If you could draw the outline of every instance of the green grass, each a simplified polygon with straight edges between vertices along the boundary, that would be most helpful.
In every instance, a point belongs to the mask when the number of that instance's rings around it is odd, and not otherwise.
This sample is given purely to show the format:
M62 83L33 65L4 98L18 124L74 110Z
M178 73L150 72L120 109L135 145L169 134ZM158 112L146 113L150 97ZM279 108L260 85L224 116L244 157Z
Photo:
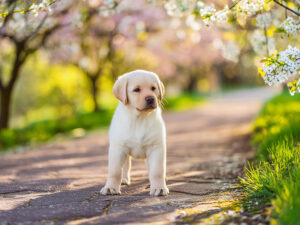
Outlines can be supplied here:
M251 85L241 84L243 85L239 84L223 84L221 87L221 92L224 93L225 93L238 90L244 89L248 89L255 88L259 87L259 85L253 85L249 84Z
M291 96L287 93L283 93L266 103L261 113L257 119L254 126L253 145L258 149L254 163L250 165L246 172L246 177L240 180L247 194L247 200L250 201L254 200L260 203L272 203L271 224L294 225L299 224L300 218L300 147L299 143L300 139L300 96Z
M174 111L182 111L187 110L196 106L204 102L205 101L205 97L204 96L197 93L186 93L178 95L172 97L168 97L163 103L163 107L165 110Z
M87 113L78 114L71 117L59 120L48 120L40 121L33 123L29 124L23 128L10 129L2 130L0 133L0 151L16 146L21 145L35 144L45 142L55 138L61 135L64 135L68 137L78 137L83 136L86 131L102 128L108 127L110 123L114 110L112 109L107 109L99 112ZM189 109L196 106L200 103L204 103L204 98L197 94L182 94L177 96L169 98L165 100L164 109L172 111L184 110Z
M61 134L64 134L72 136L80 136L80 134L86 130L92 130L101 127L105 127L109 125L113 112L112 110L104 110L99 112L87 113L75 115L69 118L58 120L48 120L32 123L28 125L23 128L15 129L6 129L1 131L0 136L0 149L4 150L10 147L18 145L37 144L35 143L45 142L56 137Z

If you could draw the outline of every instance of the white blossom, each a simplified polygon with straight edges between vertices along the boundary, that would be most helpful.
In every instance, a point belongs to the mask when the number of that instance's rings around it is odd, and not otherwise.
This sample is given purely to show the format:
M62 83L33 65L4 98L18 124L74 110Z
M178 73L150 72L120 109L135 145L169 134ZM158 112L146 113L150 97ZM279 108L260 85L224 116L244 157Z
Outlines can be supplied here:
M269 54L273 54L275 51L275 42L274 38L268 36L266 40L266 36L261 33L263 32L259 30L255 30L255 31L251 36L250 41L254 51L258 54L262 55L266 55L267 53L267 47L268 49Z
M19 38L26 36L29 34L38 27L41 21L33 16L32 15L28 16L26 14L20 13L14 13L11 19L7 25L7 32ZM47 27L50 23L51 25L51 19L49 16L45 21L43 25L45 27Z
M200 30L201 27L200 23L196 21L196 19L195 15L189 15L188 17L187 15L186 21L186 25L192 29L196 31Z
M297 33L300 29L300 22L296 23L292 17L289 17L281 23L279 27L283 29L287 34L290 34L296 37L297 35Z
M99 14L104 17L107 17L115 13L115 10L116 4L114 0L104 0L102 4L99 8Z
M206 6L200 9L200 13L201 17L209 17L213 15L216 11L215 7L212 5L210 6Z
M206 25L208 25L212 22L210 21L215 21L214 12L215 14L216 10L214 6L212 5L208 6L204 6L204 7L200 9L200 15L203 21Z
M210 6L205 5L201 2L203 4L198 4L197 6L199 9L199 11L201 18L206 25L210 25L211 22L215 22L220 23L222 24L227 22L228 20L229 9L227 5L225 6L223 10L221 10L217 11L214 6L215 5L208 5Z
M296 75L298 70L300 69L300 51L297 47L287 46L289 47L285 50L281 52L273 58L265 59L264 62L262 69L265 74L263 76L264 82L270 86L273 85L278 85L278 84L283 82L290 78L292 76Z
M39 15L39 11L44 10L42 11L47 11L51 12L51 8L49 4L48 0L44 0L42 1L38 4L33 3L30 7L29 9L33 14L34 15L37 17Z
M266 4L264 0L241 0L238 4L239 7L244 14L248 16L251 16L258 12L258 11L263 10L264 5Z
M228 5L226 5L224 9L216 12L214 16L215 16L215 20L219 23L226 23L228 20L228 16L227 18L229 11Z
M268 27L270 24L272 20L271 15L270 13L267 13L263 14L259 14L256 18L256 26L259 28L263 28L261 29Z
M231 61L236 62L238 61L239 53L240 55L240 50L237 44L233 41L230 41L225 44L222 44L221 48L222 54L224 58Z
M281 31L296 38L300 29L299 17L288 17L281 23L277 14L267 12L264 11L269 11L272 6L272 1L260 0L232 0L235 4L230 10L227 5L223 10L217 11L214 5L207 5L200 0L192 1L186 6L182 6L186 0L167 0L165 6L167 13L171 16L186 16L186 25L194 30L198 30L201 28L199 23L196 21L198 15L201 18L204 24L209 25L213 23L221 23L228 22L228 15L232 10L235 17L243 20L242 15L246 18L252 16L257 15L255 24L258 29L253 32L249 38L249 40L255 52L261 55L274 55L276 51L275 40L273 37L273 32ZM276 58L269 58L265 59L262 69L262 73L264 73L263 80L269 85L277 84L285 81L296 74L299 69L299 60L300 62L299 50L295 47L289 46L286 50L276 54ZM224 58L237 62L240 51L236 43L232 41L230 41L225 44L221 43L220 46ZM290 83L291 89L290 87L291 93L299 92L300 84L296 82ZM182 31L178 31L177 36L183 39L185 35ZM282 45L283 43L280 39L277 44ZM275 9L271 12L278 12L280 11ZM296 4L300 2L300 0L296 0ZM292 8L296 11L299 11L299 9ZM190 5L194 4L192 8ZM272 28L269 30L266 28ZM297 57L293 57L297 54Z
M202 8L206 5L201 1L198 1L196 5L198 8Z
M179 7L177 7L177 3L176 0L171 0L167 1L164 5L164 6L166 10L168 15L171 16L181 17L182 15L182 13Z

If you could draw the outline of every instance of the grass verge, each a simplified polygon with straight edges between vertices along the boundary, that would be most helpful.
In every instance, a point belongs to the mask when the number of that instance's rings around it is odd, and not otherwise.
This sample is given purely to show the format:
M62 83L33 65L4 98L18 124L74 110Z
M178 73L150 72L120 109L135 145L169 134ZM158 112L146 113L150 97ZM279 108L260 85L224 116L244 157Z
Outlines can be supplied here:
M256 158L253 164L250 165L246 172L246 176L241 181L243 187L246 193L248 202L253 200L261 205L271 204L270 220L271 224L294 225L300 225L300 147L299 143L300 139L300 96L291 96L287 93L283 93L267 102L255 123L254 128L253 143L257 150Z
M110 109L106 109L99 112L83 113L75 115L71 117L57 120L45 120L29 124L23 128L11 129L5 129L0 132L0 151L12 147L20 145L36 144L48 141L62 134L71 137L80 137L84 135L86 131L102 128L109 126L114 110ZM190 93L182 94L172 97L166 99L163 108L168 111L178 111L190 109L204 102L204 97L198 94Z
M169 111L182 111L187 110L193 108L202 103L205 102L205 98L203 95L196 93L184 93L182 94L166 98L163 102L163 109Z

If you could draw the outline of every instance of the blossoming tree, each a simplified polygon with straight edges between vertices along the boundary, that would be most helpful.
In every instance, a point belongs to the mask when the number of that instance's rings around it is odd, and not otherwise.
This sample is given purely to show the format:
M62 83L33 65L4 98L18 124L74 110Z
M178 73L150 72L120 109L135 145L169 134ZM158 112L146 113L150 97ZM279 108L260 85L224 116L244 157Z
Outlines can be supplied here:
M129 70L134 68L134 64L126 52L126 48L130 46L130 51L133 52L142 44L139 41L139 34L144 32L148 34L152 32L156 32L155 24L161 20L160 11L166 19L167 17L163 9L149 7L146 2L137 0L135 7L130 7L130 1L122 0L122 2L112 2L110 6L105 2L94 0L82 1L73 13L73 21L71 25L57 33L51 40L52 44L48 45L47 51L51 54L55 61L73 64L84 74L89 85L89 92L93 102L93 111L100 111L99 99L101 83L104 77L108 77L113 81L121 74ZM62 38L64 33L68 34L69 38ZM112 12L118 8L118 12L114 13ZM147 14L145 9L147 6Z
M215 25L226 31L233 24L249 31L249 41L253 46L253 50L261 57L259 71L267 85L276 85L287 82L291 94L300 93L300 81L299 77L300 63L300 55L298 34L300 29L299 19L300 15L300 0L294 0L230 0L211 1L189 0L147 0L148 4L163 7L168 15L172 17L177 17L184 21L191 29L199 29L203 24L207 26ZM5 49L1 49L0 60L0 90L1 96L0 129L8 127L9 114L11 98L14 87L20 75L21 70L28 57L44 45L52 34L62 27L75 20L77 15L69 13L74 5L79 5L81 1L61 0L31 0L27 1L13 0L0 1L0 42L9 42L12 47L13 57L6 57ZM109 17L124 10L124 5L120 4L123 0L87 0L91 3L99 4L98 10L102 16ZM240 52L236 43L231 41L223 45L222 49L226 58L236 60Z
M67 4L61 6L57 9L53 0L33 1L27 1L12 0L8 1L1 1L0 6L0 43L4 42L11 47L9 50L13 49L11 57L7 57L12 51L5 52L4 48L1 49L0 60L0 92L1 96L0 117L0 130L8 127L12 94L16 83L21 73L22 68L29 56L34 53L45 44L51 35L66 24L60 19L65 16L68 10ZM53 6L56 10L51 10Z
M164 7L169 16L183 19L191 29L199 28L199 24L203 23L207 26L211 26L212 24L219 25L223 28L231 24L236 24L240 27L255 31L249 32L250 38L249 38L255 52L260 56L264 55L260 61L259 71L266 84L270 85L276 85L287 82L291 94L300 93L300 79L296 77L299 76L300 64L300 51L298 48L299 43L298 34L300 30L300 25L299 21L300 15L300 1L282 0L231 0L229 6L227 4L218 10L211 1L191 0L148 0L149 3ZM107 10L107 14L111 14L119 11L118 7L114 8L112 6L121 1L107 0L103 2L103 7ZM236 55L240 52L232 41L222 46L224 49L228 48L232 50L232 54L225 53L228 57L236 59ZM225 1L214 1L212 2L219 3ZM280 52L276 49L282 49Z
M226 5L223 9L217 10L212 3L206 4L201 1L195 0L188 1L184 0L169 0L163 5L170 16L183 18L192 25L196 23L200 23L200 20L209 27L212 24L220 25L233 24L239 24L241 27L254 29L254 32L248 32L251 36L250 41L253 46L254 51L259 55L265 55L261 60L261 65L259 71L267 85L276 85L287 82L291 94L300 93L300 79L296 77L299 76L300 64L300 55L298 34L300 30L299 15L300 17L300 0L293 1L273 0L233 0L230 7ZM275 50L283 47L285 45L285 49L281 51Z

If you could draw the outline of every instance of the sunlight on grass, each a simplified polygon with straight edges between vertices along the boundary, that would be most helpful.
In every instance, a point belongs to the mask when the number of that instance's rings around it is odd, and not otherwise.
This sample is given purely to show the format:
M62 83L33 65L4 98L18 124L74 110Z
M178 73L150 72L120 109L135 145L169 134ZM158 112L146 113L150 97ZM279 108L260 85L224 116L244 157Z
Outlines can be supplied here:
M271 224L287 224L294 225L299 224L300 218L300 148L299 144L300 136L300 96L291 97L288 93L284 93L267 102L260 115L257 119L254 128L253 144L258 148L256 164L250 164L246 172L246 177L240 180L247 194L248 200L254 199L260 203L272 202Z

